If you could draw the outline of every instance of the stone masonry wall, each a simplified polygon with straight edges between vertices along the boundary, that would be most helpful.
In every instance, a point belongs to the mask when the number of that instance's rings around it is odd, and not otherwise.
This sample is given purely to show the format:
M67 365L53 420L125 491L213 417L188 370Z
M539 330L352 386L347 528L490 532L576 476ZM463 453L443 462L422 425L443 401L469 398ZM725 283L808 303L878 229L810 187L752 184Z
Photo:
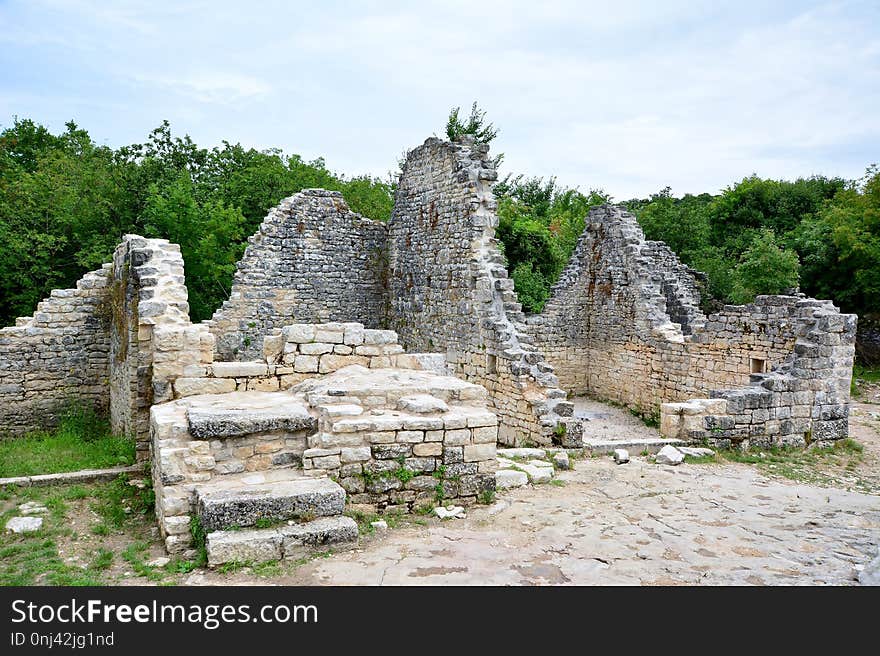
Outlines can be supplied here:
M828 301L802 300L798 307L800 320L797 325L797 338L791 354L771 372L751 374L748 387L726 390L712 390L710 399L692 399L683 403L664 403L661 407L661 433L667 437L674 437L726 448L733 446L740 448L794 446L801 447L811 444L826 445L848 436L849 397L856 330L856 315L843 315Z
M305 380L331 373L351 365L360 365L372 369L393 367L411 369L423 369L422 354L405 354L394 331L365 328L363 324L351 322L345 323L330 322L322 324L293 324L274 330L263 339L263 359L254 361L218 362L207 361L185 364L168 377L174 399L203 394L219 394L236 391L271 391L286 390Z
M194 326L190 323L183 262L179 246L160 239L148 239L135 235L126 235L114 253L109 294L112 327L110 349L109 393L111 424L115 432L135 435L138 459L145 460L149 457L149 414L151 404L170 399L169 378L173 378L189 363L212 360L214 341L206 326Z
M0 329L0 437L56 425L61 411L70 403L83 403L101 412L106 411L109 397L109 365L110 333L108 310L109 264L100 269L86 274L77 284L75 289L53 290L50 297L39 303L33 316L18 319L15 326Z
M808 372L811 380L819 369L832 383L830 388L808 390L809 384L797 384L798 398L775 376L770 376L786 394L772 401L783 409L773 413L782 419L811 416L817 391L826 395L819 407L848 404L848 381L851 371L855 316L841 315L831 303L798 296L758 296L754 303L742 306L729 305L706 318L699 309L700 275L682 264L664 243L647 241L633 216L618 207L604 206L593 209L574 253L541 314L529 318L529 330L559 376L562 387L573 394L585 394L620 402L646 415L659 416L662 403L723 394L721 390L749 386L752 374L765 374L788 365L807 334L815 336L804 343L821 345L822 357L833 359L807 365L799 355L794 369ZM805 441L803 422L781 426L765 425L764 411L771 402L764 399L756 418L725 420L725 431L748 424L753 435L766 428L774 435L785 435L787 442ZM699 411L689 405L686 411L723 413L717 402ZM825 408L822 412L840 415L843 410ZM680 433L670 418L668 432ZM742 404L731 401L732 412ZM817 325L817 312L825 318ZM695 430L691 419L686 431ZM667 408L664 417L677 411ZM739 392L723 392L738 398Z
M394 210L388 228L388 258L389 326L397 331L406 350L443 351L456 374L487 388L500 421L499 441L505 444L532 442L549 444L555 435L578 441L578 423L566 421L574 411L551 368L524 333L523 316L493 233L497 227L496 204L490 188L497 175L485 145L476 145L467 137L454 144L430 137L423 145L409 152L399 181Z
M541 314L529 318L529 330L549 362L553 364L563 388L574 394L587 394L620 402L647 414L656 414L662 401L679 401L718 388L747 384L753 365L767 369L783 360L794 346L799 297L759 297L753 305L725 307L720 313L705 317L699 309L698 274L680 263L664 243L647 241L633 216L618 207L604 206L593 209L574 253Z
M385 314L385 252L386 226L358 215L349 209L340 193L311 188L284 200L270 211L257 233L251 237L243 258L238 265L230 297L207 324L216 338L218 360L253 360L261 356L263 336L284 325L296 322L359 321L372 328L380 328Z

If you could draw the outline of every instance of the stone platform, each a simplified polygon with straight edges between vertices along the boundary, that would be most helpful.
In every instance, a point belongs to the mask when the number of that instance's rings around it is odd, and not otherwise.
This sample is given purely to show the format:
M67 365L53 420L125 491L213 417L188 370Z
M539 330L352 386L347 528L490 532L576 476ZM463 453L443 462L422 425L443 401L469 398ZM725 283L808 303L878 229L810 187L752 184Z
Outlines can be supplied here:
M377 510L412 511L415 507L450 500L468 503L495 489L497 418L487 407L487 392L481 386L428 371L351 365L322 377L310 379L286 391L250 391L190 396L154 406L150 414L157 515L167 550L173 554L192 547L191 527L196 521L207 534L208 555L211 566L234 560L259 560L301 556L304 550L327 544L345 544L357 539L356 524L343 514L348 493L352 502L373 505Z

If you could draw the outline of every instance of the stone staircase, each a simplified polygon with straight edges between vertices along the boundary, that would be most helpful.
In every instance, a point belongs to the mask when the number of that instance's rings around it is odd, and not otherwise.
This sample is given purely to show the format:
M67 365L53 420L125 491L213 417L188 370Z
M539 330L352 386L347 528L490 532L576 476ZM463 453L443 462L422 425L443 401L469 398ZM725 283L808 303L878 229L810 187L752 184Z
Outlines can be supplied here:
M196 488L196 510L202 527L206 532L206 546L209 566L213 567L230 562L258 562L288 558L300 558L317 548L329 546L340 546L357 541L358 531L355 520L343 515L346 493L339 485L327 478L306 477L300 468L291 467L265 472L228 475Z

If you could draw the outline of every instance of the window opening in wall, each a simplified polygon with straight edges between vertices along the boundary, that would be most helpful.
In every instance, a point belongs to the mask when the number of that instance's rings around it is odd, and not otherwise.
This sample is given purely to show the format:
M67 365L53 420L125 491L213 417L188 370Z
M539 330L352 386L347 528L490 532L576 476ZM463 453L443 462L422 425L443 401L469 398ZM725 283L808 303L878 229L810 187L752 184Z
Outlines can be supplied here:
M751 373L766 373L766 360L759 358L750 358L750 369Z
M494 374L497 372L496 355L487 355L487 374Z

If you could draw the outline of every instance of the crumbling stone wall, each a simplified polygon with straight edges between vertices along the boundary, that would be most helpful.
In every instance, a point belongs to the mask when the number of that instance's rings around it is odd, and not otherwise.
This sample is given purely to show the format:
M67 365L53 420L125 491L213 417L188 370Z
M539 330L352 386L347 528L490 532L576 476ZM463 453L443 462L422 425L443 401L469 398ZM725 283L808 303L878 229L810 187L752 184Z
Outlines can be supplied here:
M109 367L110 333L108 294L109 264L100 269L86 274L77 284L75 289L53 290L50 297L39 303L33 316L18 319L15 326L0 329L0 436L20 434L27 431L55 425L62 410L70 403L86 404L101 412L106 411L109 397L108 371Z
M183 262L179 246L162 239L148 239L135 235L126 235L114 253L109 296L112 327L110 350L110 419L114 431L135 436L138 460L146 460L149 456L149 412L151 404L170 399L167 379L189 363L212 357L214 342L206 327L190 325Z
M828 388L805 383L789 386L774 375L772 384L785 393L771 400L734 400L753 391L729 392L731 413L736 414L746 404L750 416L723 420L724 431L738 429L726 436L740 438L766 431L787 443L803 442L811 428L802 421L766 425L765 410L774 405L780 408L773 419L810 418L818 397L818 415L833 413L837 421L848 398L856 317L842 314L830 303L798 296L758 296L754 303L742 306L729 305L706 318L699 309L701 275L682 264L664 243L647 241L633 216L618 207L604 206L593 209L574 253L541 314L528 319L529 331L559 376L562 387L573 394L586 394L619 402L647 415L659 417L662 403L683 401L692 397L720 396L722 391L748 386L752 376L789 366L808 373L805 378L813 380L819 370L830 383ZM805 347L812 354L816 344L823 354L821 364L807 363L797 351ZM679 429L695 432L694 420L677 424L667 419L669 436L679 436ZM712 403L698 411L692 406L685 408L690 414L725 414L720 404Z
M748 387L712 391L709 399L692 399L683 403L664 403L661 407L661 431L664 436L702 442L725 448L804 446L811 444L826 445L848 436L849 397L856 330L856 315L842 315L829 301L801 300L798 306L797 339L789 356L771 372L751 374Z
M500 419L499 441L508 445L531 441L549 444L573 409L558 386L553 370L523 332L523 315L494 236L498 220L491 185L498 178L486 145L476 145L467 136L456 144L431 138L408 154L399 183L392 217L388 227L388 262L389 326L397 331L407 351L442 351L457 375L486 387ZM563 430L569 439L577 440L576 421Z
M263 336L284 325L296 322L359 321L372 328L380 328L385 314L385 253L386 225L358 215L349 209L340 193L310 188L284 200L270 211L257 233L251 237L243 258L238 265L230 297L208 323L216 339L218 360L253 360L261 356Z

